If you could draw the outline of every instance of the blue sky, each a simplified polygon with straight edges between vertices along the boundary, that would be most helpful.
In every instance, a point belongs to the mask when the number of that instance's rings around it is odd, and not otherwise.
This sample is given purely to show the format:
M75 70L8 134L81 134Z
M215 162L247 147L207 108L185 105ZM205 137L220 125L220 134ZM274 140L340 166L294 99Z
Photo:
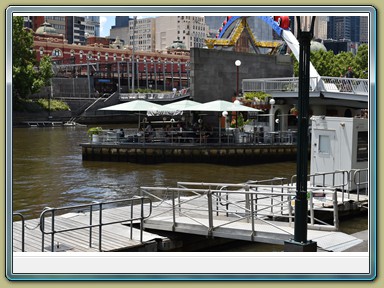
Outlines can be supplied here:
M115 25L115 16L100 16L100 36L102 37L109 36L111 26Z
M109 36L110 32L110 28L115 25L115 17L117 16L100 16L100 36L103 37ZM141 18L147 18L154 17L156 16L137 16L139 20Z

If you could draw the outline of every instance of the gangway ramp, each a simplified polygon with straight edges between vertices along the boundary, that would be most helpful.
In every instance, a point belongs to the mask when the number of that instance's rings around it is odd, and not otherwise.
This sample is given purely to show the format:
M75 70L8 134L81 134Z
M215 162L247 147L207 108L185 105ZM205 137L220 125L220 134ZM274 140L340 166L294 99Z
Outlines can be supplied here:
M271 221L267 224L261 222L255 223L256 228L253 232L248 223L241 223L237 222L228 224L228 221L220 220L214 220L213 223L215 228L210 231L207 219L200 218L196 218L195 221L187 217L178 217L174 225L172 217L160 217L149 219L145 221L144 226L146 229L150 229L183 233L205 236L215 238L215 237L254 242L266 243L271 244L284 245L284 242L293 238L294 228L286 225L287 223L275 221ZM340 232L323 231L313 230L308 230L308 239L317 242L318 247L326 251L340 252L350 248L363 242L362 240L350 235Z
M294 188L283 185L270 185L269 190L265 189L267 185L243 184L194 183L197 187L189 188L184 183L177 188L153 187L141 187L141 192L147 197L152 198L154 207L152 215L144 220L144 228L167 231L239 240L283 245L285 241L293 238L294 232L294 218L292 206L292 200L295 194L290 191ZM319 247L325 250L341 251L358 244L362 241L352 236L336 231L337 227L325 223L320 220L313 218L313 209L316 205L310 204L308 216L308 239L317 242ZM337 192L333 190L333 196L337 197Z

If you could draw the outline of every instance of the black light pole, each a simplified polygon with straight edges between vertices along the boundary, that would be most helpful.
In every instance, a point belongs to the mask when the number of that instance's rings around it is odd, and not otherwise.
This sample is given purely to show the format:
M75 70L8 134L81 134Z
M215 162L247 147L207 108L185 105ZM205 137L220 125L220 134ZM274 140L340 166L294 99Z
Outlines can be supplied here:
M300 17L297 15L298 37L300 45L299 66L299 80L298 103L299 114L298 119L297 163L297 175L296 188L294 228L294 239L285 242L285 247L284 251L289 252L317 252L317 243L312 241L307 240L308 203L307 196L308 143L309 99L310 73L310 43L313 37L313 33L315 18L313 15L309 31L302 31L300 24Z
M236 84L236 97L239 97L239 68L241 64L241 61L240 60L236 60L235 62L236 70L236 79L237 77ZM236 112L236 128L238 128L238 112Z

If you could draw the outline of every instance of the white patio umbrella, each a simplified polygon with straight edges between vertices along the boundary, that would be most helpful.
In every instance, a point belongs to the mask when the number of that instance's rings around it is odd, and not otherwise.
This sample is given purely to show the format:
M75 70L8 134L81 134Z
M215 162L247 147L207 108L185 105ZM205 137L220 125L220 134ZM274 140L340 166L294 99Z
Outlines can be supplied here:
M183 100L181 101L174 102L164 105L163 104L163 108L167 108L184 111L190 111L190 107L191 108L197 105L200 105L201 103L195 101L189 100Z
M163 105L161 105L151 102L143 100L135 100L133 101L132 101L106 107L100 109L98 110L109 111L133 111L137 112L152 111L175 111L175 109L168 108L164 108ZM140 112L139 114L139 129L140 127Z
M236 104L228 101L222 100L214 100L214 101L203 103L202 104L190 107L189 111L212 111L221 112L225 111L240 112L257 112L262 110L246 106L240 104Z

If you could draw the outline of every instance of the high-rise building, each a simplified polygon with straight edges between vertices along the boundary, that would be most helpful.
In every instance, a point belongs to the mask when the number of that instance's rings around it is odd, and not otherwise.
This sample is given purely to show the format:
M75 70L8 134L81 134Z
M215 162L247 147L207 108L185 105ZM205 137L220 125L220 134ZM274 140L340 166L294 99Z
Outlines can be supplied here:
M348 39L351 40L351 17L347 16L332 16L328 18L328 20L327 35L329 39L338 40L344 39Z
M90 36L94 36L99 37L100 35L100 17L98 16L85 16L85 23L84 21L85 29L85 35L89 37Z
M132 18L130 16L116 16L115 19L115 24L116 25L112 26L112 30L113 28L122 27L128 27L129 20L130 21Z
M327 17L325 16L317 16L315 20L314 34L314 38L321 39L327 39Z
M128 34L120 38L122 40L128 37L128 41L125 41L128 45L132 47L134 46L136 51L155 51L155 28L156 18L143 18L135 20L133 19L129 20Z
M333 17L328 17L328 31L327 35L329 39L338 40L344 40L344 39L359 43L367 43L368 27L368 16L353 16L341 17L335 16Z
M361 18L360 16L360 27L359 31L360 37L360 43L368 43L368 37L369 33L368 28L368 17L366 17L362 16Z
M85 17L83 16L67 16L66 18L65 16L66 32L65 37L70 45L72 43L84 45L85 43Z
M155 30L156 32L156 50L163 51L173 43L173 41L182 41L185 45L187 51L191 48L201 48L205 46L205 40L208 34L208 27L205 22L204 17L200 16L161 16L156 18L156 26Z
M350 21L351 28L350 31L351 38L349 39L353 42L360 42L360 21L361 17L350 17L351 20Z
M25 22L27 26L35 30L39 27L45 22L49 23L56 30L57 34L62 34L68 42L70 44L74 43L84 45L86 41L85 42L86 31L88 32L87 36L97 36L99 33L99 29L100 25L98 17L89 17L86 21L86 17L74 16L31 16Z
M56 30L58 34L62 34L65 35L66 28L65 25L65 18L67 17L61 16L45 16L45 21L51 24Z

